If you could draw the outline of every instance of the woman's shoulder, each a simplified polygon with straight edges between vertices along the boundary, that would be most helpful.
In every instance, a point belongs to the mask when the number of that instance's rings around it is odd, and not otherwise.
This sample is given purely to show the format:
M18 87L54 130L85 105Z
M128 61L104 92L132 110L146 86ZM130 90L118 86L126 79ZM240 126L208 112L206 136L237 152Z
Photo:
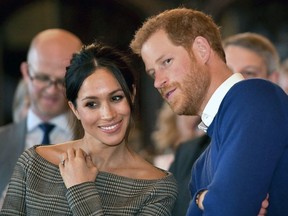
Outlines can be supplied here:
M68 141L70 142L60 143L62 144L45 145L41 145L35 146L35 152L41 157L51 163L55 165L57 165L60 163L61 159L61 154L66 151L70 146L71 148L71 144L75 143L75 141Z
M157 167L152 164L144 159L140 156L139 155L136 163L135 161L135 166L132 166L131 169L132 176L133 174L135 178L151 180L159 180L164 179L172 175L171 173L167 171Z

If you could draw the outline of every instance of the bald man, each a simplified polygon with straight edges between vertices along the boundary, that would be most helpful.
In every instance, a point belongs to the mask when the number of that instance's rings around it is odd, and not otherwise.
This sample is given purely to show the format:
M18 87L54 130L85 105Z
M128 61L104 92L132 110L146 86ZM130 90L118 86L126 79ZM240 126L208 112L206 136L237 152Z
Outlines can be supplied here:
M7 185L10 179L15 165L19 156L24 150L33 146L48 141L43 138L45 132L40 125L43 123L47 123L51 125L49 135L48 144L64 142L73 138L74 134L68 123L68 107L64 92L64 79L66 68L69 64L73 53L77 52L81 48L82 44L81 40L75 35L63 29L49 29L41 32L36 35L31 42L27 56L27 61L21 63L20 68L23 78L28 87L28 95L30 106L28 109L27 117L19 122L7 125L0 128L0 182L0 195L1 193L0 208L4 198Z

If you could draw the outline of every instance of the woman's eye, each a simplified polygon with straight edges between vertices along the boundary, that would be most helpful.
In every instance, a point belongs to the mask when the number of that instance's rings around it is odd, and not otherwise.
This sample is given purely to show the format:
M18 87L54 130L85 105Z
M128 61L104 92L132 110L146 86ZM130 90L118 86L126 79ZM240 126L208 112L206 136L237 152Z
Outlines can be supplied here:
M110 99L112 99L112 101L117 101L115 102L120 101L125 97L121 95L116 95L118 96L114 96Z
M89 102L85 104L87 105L86 106L90 108L94 108L98 105L94 102Z

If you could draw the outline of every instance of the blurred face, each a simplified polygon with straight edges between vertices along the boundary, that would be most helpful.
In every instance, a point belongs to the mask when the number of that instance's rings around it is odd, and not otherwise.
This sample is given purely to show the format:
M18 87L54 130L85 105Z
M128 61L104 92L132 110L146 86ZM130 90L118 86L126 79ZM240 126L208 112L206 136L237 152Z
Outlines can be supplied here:
M76 110L71 103L69 103L77 117L81 122L85 131L85 136L92 137L105 144L111 146L120 144L123 140L129 124L130 116L130 108L123 91L120 85L114 76L110 72L105 69L97 69L94 73L85 79L78 93L77 104Z
M170 41L165 32L161 30L153 34L143 45L141 51L141 55L145 65L147 74L151 76L154 80L154 86L162 96L170 105L174 112L178 114L195 115L199 114L200 109L210 81L207 72L198 63L194 57L190 55L182 46L176 46Z
M288 74L287 74L283 72L283 73L280 74L279 84L286 93L287 95L288 93Z
M36 58L32 58L29 64L24 63L25 71L24 78L28 84L28 89L30 97L31 105L32 110L43 120L48 120L59 115L63 113L67 110L67 101L65 97L65 93L63 85L64 77L66 69L64 64L59 66L56 60L56 62L51 59L41 59L40 56Z
M229 46L225 48L226 59L228 67L235 73L241 73L244 77L245 79L254 78L259 78L268 79L268 75L266 65L263 59L258 55L254 52L242 47L231 45L229 45Z
M81 47L81 41L75 36L62 30L56 29L49 29L51 30L46 30L38 34L32 41L28 54L27 62L23 62L20 68L24 79L28 86L29 96L32 111L40 118L44 121L47 121L67 111L68 108L63 85L62 85L66 71L66 67L69 65L72 54L79 50Z
M177 127L179 131L181 139L180 142L182 142L193 138L196 136L201 135L203 131L198 129L198 125L200 124L201 120L202 119L198 116L181 116L177 115L176 120Z

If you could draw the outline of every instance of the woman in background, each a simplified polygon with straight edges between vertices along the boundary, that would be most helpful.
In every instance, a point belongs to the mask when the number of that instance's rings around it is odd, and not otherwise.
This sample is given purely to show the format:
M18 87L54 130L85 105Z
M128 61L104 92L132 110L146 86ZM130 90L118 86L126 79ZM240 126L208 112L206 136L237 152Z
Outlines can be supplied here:
M204 134L204 132L198 129L198 125L201 120L199 116L182 116L175 114L167 103L164 103L159 111L158 116L156 122L156 127L151 136L154 142L156 151L156 155L153 161L155 166L163 169L168 170L171 164L174 160L174 156L177 149L180 144L187 141L191 140Z

